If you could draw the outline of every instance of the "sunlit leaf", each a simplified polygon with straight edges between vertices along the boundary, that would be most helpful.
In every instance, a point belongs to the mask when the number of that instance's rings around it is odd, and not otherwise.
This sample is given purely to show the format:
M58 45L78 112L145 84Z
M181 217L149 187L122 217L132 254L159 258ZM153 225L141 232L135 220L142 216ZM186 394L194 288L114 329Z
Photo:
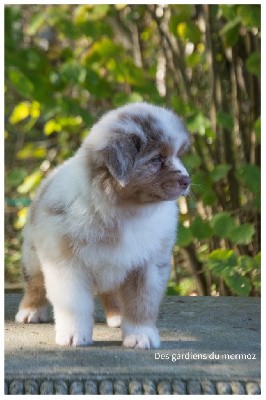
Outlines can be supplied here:
M25 225L26 224L28 211L28 207L24 207L20 209L17 214L17 218L14 224L14 226L17 230L22 229Z
M42 12L38 12L32 17L28 25L27 27L26 25L27 33L30 35L35 35L44 23L47 17L46 13Z
M30 115L31 105L29 102L22 102L15 106L15 107L11 115L9 120L11 124L16 124L21 121L25 119Z
M39 170L34 172L25 178L23 182L17 189L18 193L23 194L27 193L38 186L43 176L43 173Z
M17 153L17 158L21 160L23 160L29 158L41 158L41 159L45 157L47 152L46 147L45 147L41 145L37 146L32 143L30 143L26 145Z
M48 136L55 132L60 132L62 129L62 125L58 122L55 120L53 119L49 121L44 125L44 134Z
M40 103L36 101L33 101L31 104L30 113L32 118L35 119L39 118L40 114Z

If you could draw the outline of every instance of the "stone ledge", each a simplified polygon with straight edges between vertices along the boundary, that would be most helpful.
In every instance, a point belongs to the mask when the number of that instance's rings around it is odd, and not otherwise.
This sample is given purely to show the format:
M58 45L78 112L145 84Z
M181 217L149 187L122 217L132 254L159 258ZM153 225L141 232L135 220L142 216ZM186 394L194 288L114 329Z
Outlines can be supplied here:
M232 382L226 382L203 380L204 381L194 380L155 380L144 379L142 380L106 380L77 380L73 381L61 380L38 380L13 380L5 382L5 394L18 395L22 394L31 395L39 394L44 395L83 395L81 394L90 395L124 395L128 394L133 395L139 394L152 395L163 395L176 394L183 395L202 394L209 395L213 394L225 395L229 394L248 395L258 395L261 393L260 384L257 382L242 382L238 381Z
M62 348L55 345L51 309L50 314L51 321L46 324L14 324L14 317L21 297L20 293L7 293L5 299L5 390L7 394L47 394L64 394L121 394L147 393L162 394L213 394L259 394L260 390L260 298L219 297L167 297L162 304L158 322L162 341L160 350L131 350L121 348L121 329L107 328L102 310L97 300L95 310L94 344L90 347L78 348ZM255 355L255 359L239 359L234 356L244 356ZM205 355L205 359L193 359L194 354Z

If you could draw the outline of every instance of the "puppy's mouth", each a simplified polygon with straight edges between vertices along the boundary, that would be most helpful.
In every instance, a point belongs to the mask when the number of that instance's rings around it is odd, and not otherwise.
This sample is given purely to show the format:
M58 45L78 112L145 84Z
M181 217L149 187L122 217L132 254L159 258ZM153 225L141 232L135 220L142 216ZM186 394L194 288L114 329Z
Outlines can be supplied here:
M163 184L162 187L165 199L166 200L172 200L176 199L181 196L185 196L189 194L190 188L190 177L187 175L182 175L177 178L178 179L168 181Z

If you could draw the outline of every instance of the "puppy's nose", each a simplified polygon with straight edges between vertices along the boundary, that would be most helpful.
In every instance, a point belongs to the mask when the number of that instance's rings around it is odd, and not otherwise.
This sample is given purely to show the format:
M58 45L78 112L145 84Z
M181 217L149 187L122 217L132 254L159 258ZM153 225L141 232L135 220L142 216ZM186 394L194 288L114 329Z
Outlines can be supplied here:
M190 182L190 177L187 175L181 175L178 180L179 184L183 190L184 189L185 189L189 186Z

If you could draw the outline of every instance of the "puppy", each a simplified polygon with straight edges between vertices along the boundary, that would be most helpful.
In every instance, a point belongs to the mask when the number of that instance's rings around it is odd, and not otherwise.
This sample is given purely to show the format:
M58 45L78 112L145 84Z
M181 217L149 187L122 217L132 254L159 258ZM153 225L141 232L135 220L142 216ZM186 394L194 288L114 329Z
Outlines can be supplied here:
M124 347L146 349L160 347L160 340L156 323L160 303L169 278L171 252L175 242L178 213L176 198L189 192L190 178L180 158L189 146L188 135L180 119L169 110L145 103L133 103L109 112L96 123L75 155L52 172L42 183L30 207L28 223L25 227L22 260L25 283L25 293L16 316L16 322L35 323L47 321L47 299L52 303L54 311L56 338L56 344L64 346L84 346L92 343L93 316L93 295L100 294L109 326L121 326Z

